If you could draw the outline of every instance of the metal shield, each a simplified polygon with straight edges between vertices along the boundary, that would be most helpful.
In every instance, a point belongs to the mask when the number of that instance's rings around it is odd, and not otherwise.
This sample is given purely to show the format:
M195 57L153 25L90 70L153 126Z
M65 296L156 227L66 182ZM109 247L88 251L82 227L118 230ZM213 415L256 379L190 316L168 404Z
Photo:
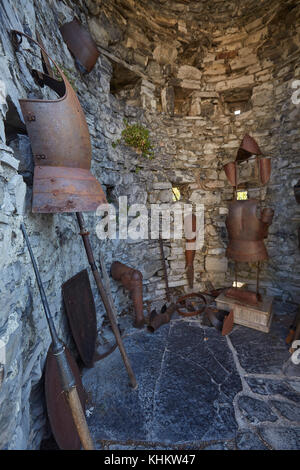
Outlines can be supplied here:
M65 307L74 340L81 358L86 367L92 367L95 355L97 331L96 310L87 270L85 269L74 276L62 285L62 290Z

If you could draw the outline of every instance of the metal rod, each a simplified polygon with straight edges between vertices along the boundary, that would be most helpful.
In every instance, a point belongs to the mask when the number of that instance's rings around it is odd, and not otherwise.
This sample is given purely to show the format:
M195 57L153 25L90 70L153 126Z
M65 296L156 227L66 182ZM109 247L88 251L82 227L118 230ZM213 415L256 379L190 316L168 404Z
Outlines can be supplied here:
M53 344L54 353L60 351L63 346L63 344L58 337L53 321L50 310L49 306L43 286L39 272L33 253L29 240L25 227L23 223L21 223L20 227L27 245L30 256L34 270L42 302L47 321L49 328Z
M238 262L234 261L234 265L235 281L235 288L239 287L238 286L237 281L237 263Z
M113 300L110 285L109 277L105 266L104 259L101 252L99 257L100 261L100 266L102 274L104 286L106 290L108 298L109 298L110 304L115 317L116 319L117 315L117 312Z
M108 296L105 290L103 283L96 265L92 249L89 238L89 232L86 230L83 216L81 212L76 212L77 221L80 228L80 234L82 237L88 260L100 295L109 319L118 346L125 366L128 373L131 385L134 389L137 388L137 382L124 346L114 313L114 309L112 307Z
M161 258L163 267L164 277L166 288L166 296L168 303L170 300L170 293L168 280L168 276L167 271L165 258L163 245L163 241L160 232L159 235L159 242Z
M260 269L260 261L258 261L257 264L257 271L256 286L256 292L258 299L259 297L259 285Z
M168 302L170 302L170 293L168 279L167 269L166 264L164 251L163 242L161 234L162 226L162 216L160 213L159 220L159 225L158 229L159 237L159 243L161 258L163 268L165 284L166 286L166 297Z
M66 395L67 401L69 404L74 423L78 433L82 445L85 450L93 450L94 448L92 440L89 432L84 413L78 395L75 378L67 359L64 345L58 337L51 314L49 306L35 259L32 250L24 224L22 222L20 227L27 245L39 289L42 302L49 328L52 340L53 353L57 361L58 367L60 373L62 389L63 389Z

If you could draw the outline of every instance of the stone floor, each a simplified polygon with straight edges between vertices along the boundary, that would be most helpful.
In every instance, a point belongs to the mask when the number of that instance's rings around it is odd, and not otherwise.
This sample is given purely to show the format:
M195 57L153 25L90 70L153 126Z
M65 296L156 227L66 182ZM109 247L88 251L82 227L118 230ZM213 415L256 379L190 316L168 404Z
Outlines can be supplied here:
M284 341L293 317L295 306L286 304L274 304L275 313L270 334L263 333L237 325L228 337L223 337L213 328L202 326L200 318L184 319L174 316L170 324L162 327L153 334L145 330L126 329L124 342L139 384L137 390L132 390L128 384L128 378L118 350L89 369L84 369L83 382L88 394L88 423L97 449L208 449L212 450L231 449L257 450L270 449L300 449L300 379L299 366L291 366L288 349Z

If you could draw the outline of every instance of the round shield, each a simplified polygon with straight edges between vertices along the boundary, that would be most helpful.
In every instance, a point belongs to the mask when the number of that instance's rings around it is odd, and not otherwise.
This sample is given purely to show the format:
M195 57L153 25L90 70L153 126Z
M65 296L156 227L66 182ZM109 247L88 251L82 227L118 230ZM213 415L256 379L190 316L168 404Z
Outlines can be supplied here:
M50 346L47 357L45 375L45 390L47 410L51 428L53 435L60 449L65 450L80 450L81 444L66 397L61 385L61 379L56 358L52 351L52 346ZM86 396L81 380L79 369L69 350L66 348L65 350L69 364L75 378L77 391L84 411Z

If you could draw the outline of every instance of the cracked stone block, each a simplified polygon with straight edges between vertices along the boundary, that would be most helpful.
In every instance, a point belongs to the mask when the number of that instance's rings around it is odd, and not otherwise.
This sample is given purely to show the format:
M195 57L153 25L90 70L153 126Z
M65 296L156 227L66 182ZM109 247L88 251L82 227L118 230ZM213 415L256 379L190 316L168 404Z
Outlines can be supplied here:
M285 331L277 320L275 314L273 320L271 327L270 333L265 333L252 329L240 326L235 328L230 335L230 340L236 350L240 364L247 373L258 374L281 374L283 365L290 356L284 337Z
M253 393L255 393L267 396L268 395L280 395L283 397L295 402L300 402L300 382L298 383L299 387L299 392L298 392L292 388L288 384L281 380L277 380L262 378L246 377L246 380L251 389Z
M241 396L238 401L238 405L240 409L243 413L247 420L256 425L262 422L268 421L275 422L278 418L272 411L271 407L266 403L260 400L247 396Z
M232 384L236 381L230 380L235 374L234 365L226 344L216 330L204 331L197 325L185 322L178 322L172 326L168 339L168 350L165 358L164 377L160 382L156 407L158 414L153 424L155 433L165 439L170 439L178 441L195 439L200 440L212 440L232 438L236 429L236 425L230 396ZM180 390L179 395L170 394L170 390ZM240 390L240 382L235 386L239 387L236 392ZM204 337L208 338L205 342Z
M300 406L298 406L294 403L290 403L276 400L272 400L271 402L272 404L279 412L282 416L291 421L300 421Z
M207 256L205 260L205 268L207 272L226 272L228 267L228 262L227 258L217 258L214 256Z
M234 439L237 428L232 402L233 396L241 390L241 383L237 374L231 353L224 338L216 331L201 329L198 323L176 320L170 324L164 325L152 335L145 330L138 332L133 332L124 338L124 344L132 364L139 386L137 391L132 391L128 385L128 378L119 353L117 350L103 361L98 362L95 369L85 371L83 378L84 385L90 397L89 407L95 407L92 414L87 420L95 441L103 439L119 441L131 439L152 443L164 443L167 447L178 443L192 447L196 443Z
M21 175L14 175L12 179L9 181L8 186L8 190L10 194L16 210L16 214L23 215L24 211L25 198L26 194L26 184L25 184Z
M299 450L300 448L299 441L300 443L300 427L295 428L283 427L271 427L267 426L269 427L264 427L260 428L260 434L265 441L269 443L271 447L275 450Z
M145 443L145 445L142 444L137 442L132 442L128 444L124 443L117 444L119 443L117 443L108 445L105 450L138 450L143 451L147 450L151 451L164 450L173 450L174 448L163 444L154 446L150 446Z
M134 370L139 387L135 391L130 387L127 373L118 350L116 350L104 360L97 363L93 369L86 370L83 376L83 384L90 397L88 407L94 407L93 413L88 418L88 424L92 435L95 442L102 439L119 441L124 440L147 441L149 423L153 412L153 395L156 383L159 378L162 360L168 329L168 324L166 328L161 328L154 336L145 331L141 334L133 334L124 338L124 345Z
M4 163L9 166L15 170L18 170L19 164L18 160L14 157L8 153L1 153L0 156L0 162L3 163Z
M10 147L14 150L14 154L15 158L19 161L19 167L18 169L20 174L27 173L31 173L33 176L34 167L32 151L30 141L28 135L17 134L15 138L9 143Z
M218 386L212 382L209 373L198 368L197 364L175 355L174 351L166 353L164 365L164 373L158 385L155 407L156 412L152 425L152 432L154 437L162 439L166 442L177 442L181 443L194 440L207 439L203 437L211 430L211 424L214 423L214 429L215 437L232 437L236 428L233 410L227 410L225 404L222 410L222 404L217 403L219 395ZM226 435L231 431L231 436ZM219 421L219 426L215 425Z
M268 450L268 448L262 441L258 436L257 434L252 431L248 430L247 431L243 431L239 432L236 438L236 443L238 451L239 450Z
M216 443L212 444L204 448L203 450L213 450L211 451L220 450L227 450L226 446L222 443Z
M283 371L286 376L291 378L300 377L300 366L298 363L297 365L292 362L289 356L289 359L285 365L284 364L284 369Z
M289 385L297 392L300 394L300 381L295 381L291 380L290 382L289 380Z

